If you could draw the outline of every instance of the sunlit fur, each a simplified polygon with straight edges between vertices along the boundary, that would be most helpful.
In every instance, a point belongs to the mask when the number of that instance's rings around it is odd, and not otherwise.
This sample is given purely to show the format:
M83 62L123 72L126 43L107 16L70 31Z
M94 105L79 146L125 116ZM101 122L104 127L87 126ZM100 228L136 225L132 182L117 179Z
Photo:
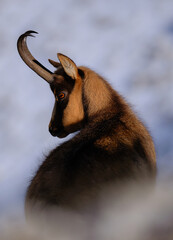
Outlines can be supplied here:
M73 138L53 149L40 166L28 189L26 199L26 210L27 216L31 215L38 203L42 210L49 206L55 206L70 209L77 210L86 208L97 199L101 190L105 187L119 182L132 180L137 182L142 180L154 180L156 173L156 165L154 145L150 135L144 126L121 96L100 76L89 68L83 67L77 68L74 62L69 62L70 66L64 64L64 58L67 64L69 57L63 56L60 60L61 64L55 73L54 81L51 85L52 92L56 95L59 92L65 89L68 93L66 98L63 103L55 102L54 110L49 127L58 131L53 134L62 138L72 132L79 131Z

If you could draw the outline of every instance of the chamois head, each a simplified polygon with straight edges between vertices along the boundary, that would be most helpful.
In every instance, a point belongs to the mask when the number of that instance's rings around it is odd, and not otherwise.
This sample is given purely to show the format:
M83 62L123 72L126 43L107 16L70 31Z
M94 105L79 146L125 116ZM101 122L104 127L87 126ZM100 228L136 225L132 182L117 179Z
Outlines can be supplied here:
M70 133L77 131L81 128L88 117L93 115L98 112L103 108L108 107L110 102L111 96L111 88L101 77L91 70L87 68L83 67L78 68L74 62L68 57L62 54L58 53L58 58L60 62L56 62L49 59L49 61L57 70L53 73L47 69L41 64L33 57L28 49L26 42L26 38L29 36L33 36L34 31L28 31L20 36L17 43L18 51L21 57L28 66L33 70L40 76L49 83L55 98L55 102L50 123L49 124L49 131L53 136L57 136L61 138L66 136Z
M51 120L49 125L49 129L50 133L54 136L63 137L67 136L70 133L79 130L82 126L84 118L84 111L82 101L82 78L83 72L78 70L77 66L71 59L64 55L58 53L58 56L60 63L49 60L49 61L54 67L58 67L53 76L53 82L49 85L55 97L55 102L54 106Z

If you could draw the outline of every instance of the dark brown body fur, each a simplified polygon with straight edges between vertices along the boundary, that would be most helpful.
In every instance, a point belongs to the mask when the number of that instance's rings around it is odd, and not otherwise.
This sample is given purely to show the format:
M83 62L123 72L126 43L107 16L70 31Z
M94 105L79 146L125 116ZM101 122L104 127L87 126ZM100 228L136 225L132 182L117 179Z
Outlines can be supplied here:
M85 84L83 84L82 91L82 99L85 115L80 132L70 140L55 148L44 161L38 170L28 189L26 199L26 206L27 214L31 213L36 203L41 202L43 207L52 206L58 206L67 208L78 209L85 208L90 202L96 198L99 192L107 185L120 181L133 180L137 181L143 179L154 179L156 173L155 152L152 140L148 132L129 107L122 97L107 84L101 77L97 75L104 83L110 94L110 100L108 104L94 113L90 115L89 111L89 101L85 92ZM85 68L81 68L84 72L89 70Z

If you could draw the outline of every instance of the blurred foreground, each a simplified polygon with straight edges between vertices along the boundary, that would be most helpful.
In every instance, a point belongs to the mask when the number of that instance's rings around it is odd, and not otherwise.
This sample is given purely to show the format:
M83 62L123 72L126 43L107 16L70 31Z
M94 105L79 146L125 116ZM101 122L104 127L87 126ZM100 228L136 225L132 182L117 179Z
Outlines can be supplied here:
M106 78L134 107L139 116L145 121L154 139L156 147L159 176L173 176L173 66L173 0L147 0L143 1L131 0L129 5L129 0L91 0L81 1L77 0L57 1L37 0L24 1L18 0L0 1L0 28L1 32L0 45L0 72L1 76L0 101L0 208L0 239L58 239L88 239L143 239L173 239L171 235L172 227L173 192L170 181L158 184L156 191L149 198L139 201L127 202L127 208L121 208L114 204L113 198L106 202L101 209L100 215L96 217L93 227L92 238L88 235L91 231L82 217L67 213L57 214L57 221L59 225L55 231L55 235L43 232L44 228L25 226L23 214L23 205L26 188L39 165L43 160L43 156L60 143L59 139L53 139L48 132L47 127L50 120L53 104L53 97L48 86L23 64L16 50L16 43L18 36L27 30L32 29L37 31L41 34L29 42L33 55L47 67L47 57L56 60L56 53L61 52L73 58L77 64L91 67ZM66 226L67 217L74 224L70 231Z
M59 209L50 209L47 213L47 220L43 222L40 218L41 214L31 221L30 224L23 222L23 219L14 219L9 223L3 223L0 232L0 240L14 240L27 239L32 240L57 239L82 240L86 239L103 240L151 240L164 240L173 239L173 190L170 181L159 182L155 190L148 186L144 185L137 189L133 184L128 186L128 188L120 188L120 191L105 190L98 203L97 209L95 208L90 211L81 214L70 211Z

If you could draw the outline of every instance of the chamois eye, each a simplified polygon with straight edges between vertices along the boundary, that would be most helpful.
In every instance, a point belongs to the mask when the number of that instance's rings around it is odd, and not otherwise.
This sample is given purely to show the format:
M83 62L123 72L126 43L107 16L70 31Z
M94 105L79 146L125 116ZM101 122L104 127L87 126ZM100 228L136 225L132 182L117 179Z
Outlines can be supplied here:
M64 99L66 95L65 92L60 92L56 97L56 101L60 101Z

